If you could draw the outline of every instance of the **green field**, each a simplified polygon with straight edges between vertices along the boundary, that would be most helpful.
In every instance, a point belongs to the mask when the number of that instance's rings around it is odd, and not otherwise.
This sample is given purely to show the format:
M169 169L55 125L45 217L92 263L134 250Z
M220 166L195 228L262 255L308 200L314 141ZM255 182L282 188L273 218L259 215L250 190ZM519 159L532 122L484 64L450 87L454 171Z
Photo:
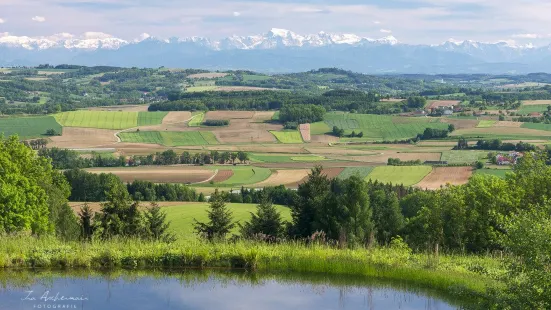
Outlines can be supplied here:
M166 212L167 220L171 222L170 227L173 233L180 237L192 237L194 233L193 223L195 219L201 222L207 222L208 220L207 214L208 204L206 203L190 203L179 206L165 207L162 210ZM243 223L246 221L250 220L251 212L256 213L256 204L244 204L228 203L227 205L233 214L233 221ZM291 221L290 209L283 206L276 206L277 210L281 213L283 221ZM238 227L235 227L232 233L238 233Z
M441 161L446 161L450 164L471 164L483 159L487 157L488 152L482 151L444 151L441 157Z
M204 120L205 114L206 113L201 112L198 114L194 115L192 119L189 121L188 126L191 127L200 127Z
M345 179L350 178L350 177L355 175L363 179L366 179L369 174L373 171L374 167L347 167L339 174L338 178L341 179Z
M263 81L272 79L272 77L271 76L259 75L255 75L245 74L247 75L243 75L243 80L244 82L251 81Z
M512 172L512 170L508 169L495 169L486 168L482 169L479 169L475 171L475 174L480 174L491 175L496 176L501 178L505 178L506 174Z
M524 105L519 109L518 113L523 114L527 114L536 112L541 113L546 112L548 111L547 107L549 106L547 105Z
M164 117L169 113L167 112L139 112L138 115L138 121L137 125L140 126L144 126L157 125L161 124Z
M250 154L249 159L255 162L272 163L286 163L300 161L307 162L322 161L327 159L321 156L296 156L290 155L284 154L286 155L272 154Z
M10 118L0 118L0 135L2 134L6 137L17 134L21 138L25 139L30 138L42 137L48 129L54 129L58 134L62 134L62 126L56 122L55 118L51 116L43 116L39 117L32 117Z
M520 126L523 128L533 129L547 131L551 131L551 124L539 123L524 123Z
M296 144L303 143L303 140L301 135L299 131L270 131L276 138L279 142L286 144Z
M62 126L73 127L97 128L100 129L126 129L136 127L138 126L138 116L139 112L127 112L89 111L73 111L71 112L65 112L54 115L56 119Z
M252 167L231 167L234 173L232 177L225 181L218 183L214 184L214 186L235 187L245 185L249 185L261 182L269 178L271 174L271 170L266 168ZM217 169L228 169L227 165L222 167L218 167ZM202 186L206 186L206 184L202 184ZM217 168L215 167L209 167L212 168Z
M215 86L192 86L186 88L186 92L203 92L210 91L214 91L218 88Z
M368 140L391 140L412 138L423 132L427 128L444 129L448 129L448 124L443 123L439 123L439 119L423 118L416 118L396 117L379 115L340 113L328 113L325 117L325 122L329 128L336 126L345 130L345 134L349 134L353 131L364 133L363 139ZM318 127L315 131L317 134Z
M204 145L219 144L212 132L195 131L191 132L171 132L163 131L165 132L149 131L141 131L139 132L124 132L119 134L119 136L123 142L153 144L158 144L168 146L181 146Z
M277 111L273 114L272 119L273 120L279 120L280 112L281 111Z
M315 122L317 123L312 123L310 128L312 136L313 135L321 135L332 132L330 131L333 129L331 128L324 122Z
M497 122L498 121L488 120L481 120L477 126L475 127L480 128L490 128L494 126Z
M432 167L428 166L378 166L366 177L366 181L370 179L374 181L376 180L383 183L402 184L405 186L410 186L414 185L418 183L426 176L432 171Z

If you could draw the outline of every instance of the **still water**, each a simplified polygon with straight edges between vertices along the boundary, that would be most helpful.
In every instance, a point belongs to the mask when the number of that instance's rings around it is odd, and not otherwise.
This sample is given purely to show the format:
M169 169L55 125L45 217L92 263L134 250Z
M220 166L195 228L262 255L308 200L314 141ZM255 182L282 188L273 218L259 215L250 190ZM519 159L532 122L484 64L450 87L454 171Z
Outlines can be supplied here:
M432 294L402 285L376 282L372 280L314 275L291 275L247 273L245 272L186 271L169 273L118 273L85 275L86 273L77 274L55 273L0 273L0 310L63 309L122 310L129 309L202 309L231 310L235 309L274 310L289 309L312 310L335 309L358 309L381 310L393 309L416 310L434 310L457 309L457 304L452 304Z

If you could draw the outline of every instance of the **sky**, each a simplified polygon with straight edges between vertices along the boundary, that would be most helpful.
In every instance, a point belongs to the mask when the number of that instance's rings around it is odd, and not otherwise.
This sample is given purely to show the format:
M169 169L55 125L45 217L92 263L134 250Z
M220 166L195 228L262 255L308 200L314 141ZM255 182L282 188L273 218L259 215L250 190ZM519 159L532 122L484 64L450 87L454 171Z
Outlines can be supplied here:
M551 5L550 0L241 0L24 0L0 0L0 35L33 36L47 36L58 33L69 33L79 35L89 32L105 33L127 40L135 39L144 33L160 38L202 36L216 39L232 35L253 35L267 32L272 28L288 29L300 34L310 34L322 31L333 33L351 33L372 38L378 38L394 35L400 42L412 44L438 44L450 39L459 40L473 40L487 42L508 41L523 44L531 42L538 45L551 43L551 25L548 21Z

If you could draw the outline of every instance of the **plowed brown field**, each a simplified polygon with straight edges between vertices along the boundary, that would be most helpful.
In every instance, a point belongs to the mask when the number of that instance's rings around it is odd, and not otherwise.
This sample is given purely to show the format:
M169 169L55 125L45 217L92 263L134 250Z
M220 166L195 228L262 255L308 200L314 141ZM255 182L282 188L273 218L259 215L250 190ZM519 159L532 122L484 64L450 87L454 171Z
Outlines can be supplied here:
M118 131L112 130L88 128L68 127L64 127L62 131L62 136L54 136L50 138L53 142L48 145L49 147L68 148L81 148L103 146L115 144L118 140L114 134Z
M466 184L472 175L473 171L472 167L437 167L419 183L416 186L423 189L427 189L431 190L438 189L442 186L445 186L446 184L455 185L459 185Z

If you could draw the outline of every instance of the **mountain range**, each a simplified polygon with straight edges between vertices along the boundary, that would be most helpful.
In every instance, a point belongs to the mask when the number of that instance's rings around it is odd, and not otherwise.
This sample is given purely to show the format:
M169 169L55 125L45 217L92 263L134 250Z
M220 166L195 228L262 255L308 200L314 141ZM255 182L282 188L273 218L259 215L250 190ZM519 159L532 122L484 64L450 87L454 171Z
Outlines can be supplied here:
M288 30L274 28L264 34L251 36L233 36L217 40L201 37L160 39L144 34L134 41L123 40L103 33L89 32L81 36L65 33L44 37L14 36L0 33L0 66L32 66L42 64L108 65L130 67L172 67L199 68L215 70L232 69L245 69L272 73L304 71L322 67L335 67L358 72L375 74L388 73L421 73L428 74L465 73L520 74L535 72L551 72L551 46L536 47L532 45L519 46L507 42L487 43L471 41L449 41L436 45L423 45L403 44L392 36L379 39L366 38L351 34L333 34L322 32L310 35L301 35Z

